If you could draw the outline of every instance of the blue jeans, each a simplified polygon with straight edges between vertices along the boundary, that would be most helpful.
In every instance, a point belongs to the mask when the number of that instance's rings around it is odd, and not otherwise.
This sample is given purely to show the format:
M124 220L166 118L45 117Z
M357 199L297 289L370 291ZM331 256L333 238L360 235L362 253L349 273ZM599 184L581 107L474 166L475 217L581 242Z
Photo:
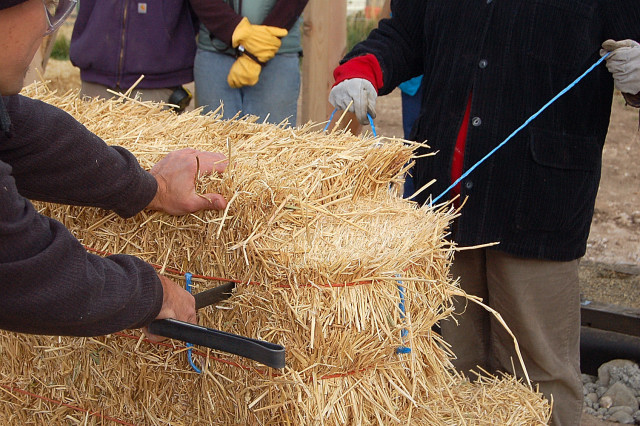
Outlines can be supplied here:
M196 97L196 106L203 106L205 113L215 110L223 102L223 119L229 119L233 117L239 112L241 117L248 114L260 117L259 123L263 121L268 115L267 122L277 124L287 119L290 125L295 126L297 118L297 102L300 90L299 54L295 53L277 55L264 66L257 84L236 89L230 87L227 82L227 76L235 58L229 55L198 49L195 59L194 68L194 74Z

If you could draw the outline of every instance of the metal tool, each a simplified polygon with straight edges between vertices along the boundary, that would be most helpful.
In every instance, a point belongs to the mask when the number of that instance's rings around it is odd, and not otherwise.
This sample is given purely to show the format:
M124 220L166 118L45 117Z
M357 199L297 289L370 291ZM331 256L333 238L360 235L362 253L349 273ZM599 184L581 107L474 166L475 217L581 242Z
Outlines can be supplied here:
M179 340L252 359L273 368L285 368L285 348L280 345L243 336L233 334L173 319L154 320L148 327L150 333ZM232 281L219 286L194 295L196 302L196 310L229 298L236 285Z
M227 299L231 297L232 293L236 286L235 282L228 282L226 283L211 289L198 293L194 295L195 301L195 307L197 311L202 308Z

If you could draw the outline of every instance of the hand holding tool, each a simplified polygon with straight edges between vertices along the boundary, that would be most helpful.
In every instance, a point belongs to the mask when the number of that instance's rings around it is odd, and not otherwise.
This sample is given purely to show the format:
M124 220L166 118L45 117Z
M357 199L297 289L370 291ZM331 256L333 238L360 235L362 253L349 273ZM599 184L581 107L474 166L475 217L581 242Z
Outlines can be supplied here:
M221 351L230 353L254 360L273 368L285 368L285 348L280 345L233 334L172 319L154 320L148 327L149 332L158 335L188 342ZM229 282L220 286L194 295L197 310L226 299L230 297L235 286L234 282Z

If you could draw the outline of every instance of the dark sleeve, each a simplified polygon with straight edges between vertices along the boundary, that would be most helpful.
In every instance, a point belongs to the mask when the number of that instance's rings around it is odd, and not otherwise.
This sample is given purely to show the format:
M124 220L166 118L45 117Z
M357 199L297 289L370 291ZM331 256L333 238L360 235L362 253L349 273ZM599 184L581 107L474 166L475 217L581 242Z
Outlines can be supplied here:
M58 335L91 336L107 334L129 328L136 328L146 325L156 317L162 305L163 293L162 286L152 266L132 256L119 255L103 258L87 253L82 246L61 223L37 213L29 201L19 195L8 172L10 168L0 161L0 278L0 328L25 333Z
M127 328L136 328L147 324L156 317L162 305L163 293L160 281L152 266L135 257L120 255L103 258L89 254L61 223L39 214L19 190L14 172L19 171L23 187L37 195L57 184L74 184L85 189L88 194L101 193L95 189L109 186L111 182L101 180L108 177L91 164L91 153L95 154L94 162L105 168L114 167L118 173L130 174L134 161L123 153L109 148L102 141L84 139L89 132L64 113L52 113L57 120L49 120L46 116L53 107L26 99L6 99L13 124L11 137L0 136L0 328L27 333L82 336L103 335ZM70 186L56 192L50 199L65 198L89 203L89 199L74 187ZM124 177L128 184L122 184L117 176L110 176L118 188L137 188L136 178ZM115 198L115 194L104 197L104 205L129 204L109 201ZM25 178L30 167L37 179ZM98 175L93 177L81 167L86 167ZM16 111L17 104L25 105L24 111ZM98 145L90 150L86 145ZM79 177L74 178L74 170Z
M290 30L297 20L308 2L308 0L278 0L263 22L263 25L278 27Z
M232 45L232 35L238 23L242 20L242 16L236 13L232 7L222 0L189 0L192 7L201 23L208 29L211 34L225 43L230 46Z
M603 23L603 30L602 41L609 39L618 40L632 39L640 43L640 7L637 0L598 0L599 9L595 14L600 17Z
M425 5L424 0L406 0L401 2L391 1L392 18L380 20L377 28L373 30L365 40L359 43L342 59L341 64L353 57L365 55L369 53L375 55L380 65L383 75L383 86L379 91L380 95L388 94L400 83L423 73L423 68Z
M242 16L236 12L230 5L221 0L190 0L191 5L201 23L208 29L210 33L228 45L232 46L232 35L238 23L242 20ZM265 25L283 28L290 30L302 12L308 1L309 0L278 0L262 24Z
M4 98L12 124L10 137L0 136L0 159L12 167L12 176L21 195L30 199L74 205L99 207L112 210L123 217L133 216L147 206L155 195L157 188L155 178L141 168L135 157L124 148L107 146L103 141L65 112L46 103L17 95Z

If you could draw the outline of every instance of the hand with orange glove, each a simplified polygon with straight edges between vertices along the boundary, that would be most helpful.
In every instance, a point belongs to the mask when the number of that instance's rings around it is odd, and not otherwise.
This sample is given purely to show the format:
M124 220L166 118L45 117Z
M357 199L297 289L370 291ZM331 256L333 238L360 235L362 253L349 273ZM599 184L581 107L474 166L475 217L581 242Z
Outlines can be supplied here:
M238 57L232 66L228 75L227 80L230 87L235 88L240 88L246 86L252 86L257 83L262 69L262 65L244 53L239 57Z
M232 46L235 48L243 47L246 52L256 57L259 62L265 63L274 57L281 45L281 38L286 36L288 32L285 28L251 24L245 16L236 27L232 35Z
M275 56L281 45L281 38L287 35L288 31L282 28L269 26L251 24L245 16L236 27L232 36L232 46L238 49L241 54L231 68L227 80L231 88L239 88L245 86L253 86L258 82L260 73L263 65Z

